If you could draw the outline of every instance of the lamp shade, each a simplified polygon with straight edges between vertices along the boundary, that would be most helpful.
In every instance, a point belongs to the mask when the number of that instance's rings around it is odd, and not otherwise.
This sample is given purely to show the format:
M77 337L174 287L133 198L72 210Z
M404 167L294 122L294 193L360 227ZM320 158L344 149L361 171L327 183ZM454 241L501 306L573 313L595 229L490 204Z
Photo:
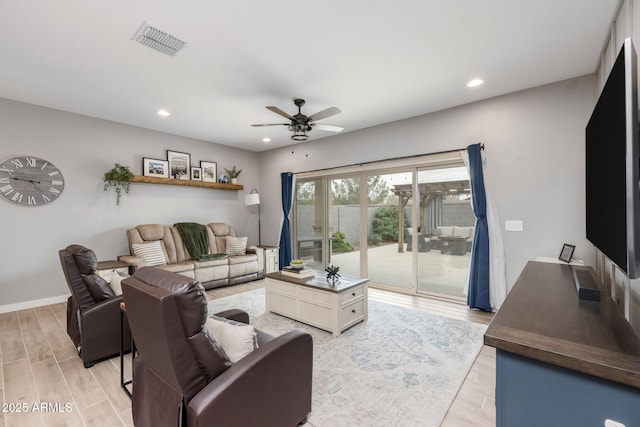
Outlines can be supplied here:
M260 203L260 198L258 193L253 193L245 195L245 205L249 206L250 205L259 205Z

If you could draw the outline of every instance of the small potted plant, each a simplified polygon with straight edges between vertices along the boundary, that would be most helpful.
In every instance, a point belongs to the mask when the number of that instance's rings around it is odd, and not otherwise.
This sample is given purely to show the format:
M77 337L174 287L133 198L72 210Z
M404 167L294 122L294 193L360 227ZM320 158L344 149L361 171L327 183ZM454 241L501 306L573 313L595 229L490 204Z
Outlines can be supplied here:
M225 168L225 170L231 180L232 185L233 184L237 184L238 182L237 177L238 179L238 177L242 171L242 169L237 169L235 164L231 170Z
M113 168L107 171L104 175L104 191L108 191L110 188L114 188L116 193L116 204L119 205L120 199L123 191L128 194L130 189L130 181L133 175L128 166L124 166L116 163Z

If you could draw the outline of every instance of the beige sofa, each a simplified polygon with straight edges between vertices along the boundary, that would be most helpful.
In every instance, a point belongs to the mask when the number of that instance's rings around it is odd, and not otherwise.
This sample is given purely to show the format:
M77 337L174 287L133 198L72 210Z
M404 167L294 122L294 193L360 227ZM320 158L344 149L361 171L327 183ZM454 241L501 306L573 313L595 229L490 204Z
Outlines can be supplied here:
M201 261L191 258L177 227L157 224L143 224L127 230L129 245L130 255L120 256L119 260L128 263L134 270L139 267L152 265L158 268L180 274L198 280L208 289L255 280L264 276L264 258L262 253L263 249L253 246L247 246L245 255L219 256L221 258ZM225 254L227 250L227 236L237 237L233 228L225 223L211 223L206 226L209 247L208 254ZM134 245L148 244L155 249L160 246L164 260L153 259L151 262L135 255Z

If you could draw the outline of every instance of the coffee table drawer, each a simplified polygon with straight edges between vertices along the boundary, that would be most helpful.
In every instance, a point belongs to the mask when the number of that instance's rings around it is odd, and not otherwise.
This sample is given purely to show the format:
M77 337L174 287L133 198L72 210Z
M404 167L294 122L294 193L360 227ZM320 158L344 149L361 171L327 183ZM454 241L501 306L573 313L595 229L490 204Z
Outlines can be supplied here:
M288 294L293 296L297 296L297 286L293 284L282 282L280 281L270 280L269 286L270 290L285 294Z
M360 300L345 306L342 308L341 325L341 329L357 321L364 319L364 306L365 302L363 298Z
M316 290L304 287L299 287L299 297L313 302L321 304L330 305L333 303L333 298L334 294L328 292Z
M364 295L364 286L359 286L351 289L347 290L340 294L341 300L341 305L342 305L349 302L349 301L354 300Z

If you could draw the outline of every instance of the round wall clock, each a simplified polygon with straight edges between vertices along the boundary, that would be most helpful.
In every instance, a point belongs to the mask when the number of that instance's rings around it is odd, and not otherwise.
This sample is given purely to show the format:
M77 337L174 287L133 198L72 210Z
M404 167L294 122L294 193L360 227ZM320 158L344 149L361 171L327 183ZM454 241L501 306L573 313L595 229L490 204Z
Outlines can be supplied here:
M57 167L44 159L28 156L17 156L5 160L0 166L0 195L8 201L21 206L37 206L47 204L57 199L64 189L65 184L63 175Z

